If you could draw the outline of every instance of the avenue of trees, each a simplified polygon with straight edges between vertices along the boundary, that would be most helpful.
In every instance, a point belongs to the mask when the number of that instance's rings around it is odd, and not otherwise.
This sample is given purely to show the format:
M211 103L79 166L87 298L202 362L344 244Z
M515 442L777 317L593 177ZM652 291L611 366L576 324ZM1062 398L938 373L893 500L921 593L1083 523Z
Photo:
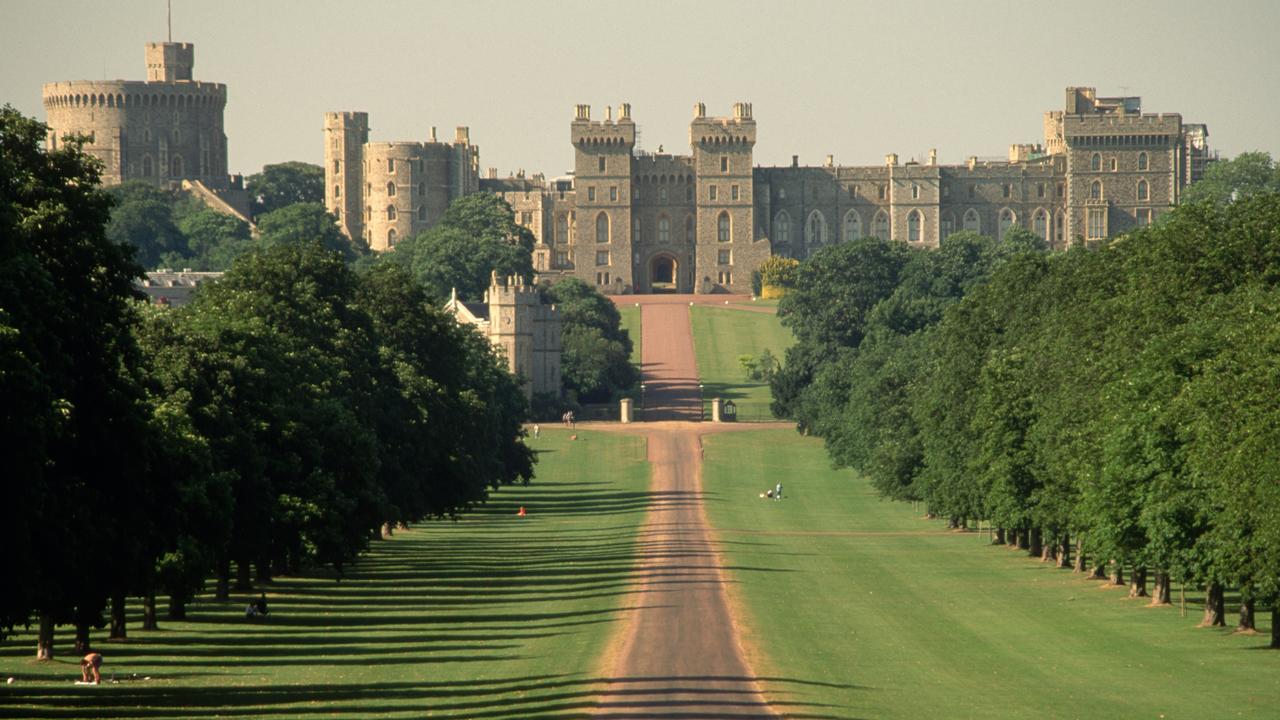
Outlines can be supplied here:
M824 249L798 268L796 287L781 301L779 313L798 339L772 383L775 413L796 419L802 431L823 437L834 464L862 471L884 497L915 502L956 528L989 522L995 539L1082 573L1129 587L1131 595L1168 605L1173 584L1205 588L1203 625L1224 626L1228 591L1238 596L1239 630L1252 631L1257 609L1271 607L1272 647L1280 647L1280 408L1280 193L1280 172L1265 153L1215 163L1202 184L1191 187L1199 201L1181 206L1158 223L1098 246L1047 255L1035 237L1016 230L999 242L965 232L950 236L937 251L920 251L870 239Z
M147 307L132 287L145 247L113 232L112 204L155 197L135 186L103 191L95 162L73 142L45 151L46 127L7 107L0 110L0 428L8 442L1 473L6 478L0 541L10 560L0 604L0 630L39 622L38 655L51 658L55 626L72 624L80 651L89 647L90 629L109 621L112 637L124 637L126 598L142 598L145 626L156 625L156 596L168 596L170 617L183 617L186 604L212 576L218 597L280 573L323 564L340 574L384 529L426 518L449 517L483 500L495 487L532 478L534 457L522 441L525 401L518 383L484 338L442 312L436 298L397 264L352 265L311 205L292 203L260 216L264 240L243 248L220 281L201 288L190 305L173 309ZM274 229L268 218L294 212Z

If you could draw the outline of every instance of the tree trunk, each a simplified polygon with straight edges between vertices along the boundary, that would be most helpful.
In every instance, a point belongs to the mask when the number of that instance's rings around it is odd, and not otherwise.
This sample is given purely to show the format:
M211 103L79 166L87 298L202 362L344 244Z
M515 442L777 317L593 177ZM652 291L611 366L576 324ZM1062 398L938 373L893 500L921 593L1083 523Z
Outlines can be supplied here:
M167 619L172 620L186 620L186 600L177 594L171 594L169 597Z
M1280 598L1274 600L1271 615L1271 639L1270 648L1275 649L1280 649Z
M247 591L252 589L251 574L251 569L248 560L237 560L237 575L235 587L236 591Z
M75 624L75 651L82 655L87 654L91 651L90 630L90 626L88 622L83 620L77 620Z
M1070 535L1065 533L1060 537L1059 548L1059 553L1057 566L1060 568L1068 568L1072 567L1071 556L1072 545L1071 544Z
M955 529L959 527L959 523L958 519L952 516L947 519L947 529Z
M1092 570L1087 579L1092 580L1106 580L1105 566L1100 564L1096 565L1092 566Z
M1148 596L1146 585L1147 579L1147 572L1144 566L1136 566L1131 572L1129 594L1129 598L1139 598Z
M144 597L143 602L143 616L142 629L148 631L159 630L158 626L155 595L154 591L148 591Z
M123 593L114 593L111 598L111 613L109 635L109 640L127 640L126 599Z
M1043 544L1040 556L1041 562L1052 562L1056 560L1056 555L1057 549L1052 541L1047 541Z
M995 528L994 533L993 544L1006 544L1005 528Z
M37 660L44 661L53 660L54 656L54 642L55 624L53 620L52 615L46 612L41 612L39 620L39 626L37 646Z
M1170 592L1170 578L1167 572L1161 572L1157 571L1154 576L1154 590L1151 597L1150 606L1171 605Z
M258 583L261 585L269 584L272 580L271 565L269 559L263 558L256 561L257 577Z
M1086 566L1086 555L1084 551L1084 543L1083 536L1079 536L1076 541L1076 549L1073 567L1073 572L1081 573L1085 572Z
M1026 529L1019 529L1017 533L1017 547L1021 550L1029 550L1030 546L1030 542L1029 531Z
M1225 627L1224 589L1219 583L1210 583L1206 589L1206 597L1204 609L1204 616L1199 627Z
M218 565L216 582L215 587L215 600L220 601L226 601L230 599L230 564L229 560L221 560Z
M1125 582L1123 572L1123 568L1121 564L1113 560L1111 561L1110 584L1114 586L1125 586Z
M1241 601L1239 616L1239 621L1235 632L1248 633L1256 633L1255 614L1255 600L1251 597L1243 597Z

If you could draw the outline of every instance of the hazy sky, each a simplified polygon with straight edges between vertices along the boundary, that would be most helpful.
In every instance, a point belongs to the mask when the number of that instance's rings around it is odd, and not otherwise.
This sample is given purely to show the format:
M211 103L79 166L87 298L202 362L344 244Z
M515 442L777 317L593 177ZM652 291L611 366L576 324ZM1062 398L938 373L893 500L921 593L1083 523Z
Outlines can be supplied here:
M751 101L758 124L757 164L785 164L797 153L804 164L820 164L829 153L841 164L878 164L888 152L921 159L935 146L943 163L959 163L969 155L1004 156L1011 142L1041 142L1043 111L1062 108L1067 85L1095 86L1101 94L1138 94L1146 112L1181 112L1185 121L1209 124L1211 145L1227 156L1258 148L1280 158L1280 2L1275 0L1039 1L752 2L748 0L593 2L424 2L373 0L173 0L173 39L196 44L195 78L229 85L225 119L232 171L250 173L273 161L322 159L322 113L331 110L367 110L374 140L422 140L433 125L449 140L456 125L469 125L484 167L561 174L573 165L568 126L576 103L590 103L598 120L605 104L631 103L644 149L686 153L692 105L703 100L710 115L729 115L733 101ZM143 43L165 38L165 0L0 0L0 101L44 120L40 96L43 81L86 79L144 79Z

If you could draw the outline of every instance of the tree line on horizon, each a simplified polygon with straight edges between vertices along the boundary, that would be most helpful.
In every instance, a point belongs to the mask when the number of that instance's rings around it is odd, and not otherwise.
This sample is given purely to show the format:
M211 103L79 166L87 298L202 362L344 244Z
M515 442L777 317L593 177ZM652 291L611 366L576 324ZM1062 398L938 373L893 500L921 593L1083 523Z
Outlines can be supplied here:
M869 239L823 249L797 267L795 285L779 304L779 315L798 340L772 381L775 415L795 419L801 431L821 437L834 464L862 472L882 497L915 502L956 529L989 522L994 539L1097 579L1128 586L1131 595L1168 605L1173 583L1204 588L1204 626L1225 626L1226 590L1238 592L1239 631L1253 632L1257 609L1271 606L1272 648L1280 645L1280 377L1280 169L1265 152L1211 164L1205 179L1187 189L1186 202L1153 225L1093 246L1048 254L1036 236L1016 228L999 241L969 233L955 233L929 252Z
M132 284L142 273L136 245L111 236L120 191L101 188L98 165L75 142L44 150L47 127L7 107L0 109L0 371L7 499L0 522L0 538L11 562L0 604L0 633L37 621L39 657L51 657L56 625L73 625L79 650L88 650L91 629L109 623L112 637L125 637L126 599L142 597L144 627L156 627L156 596L168 596L170 618L183 618L186 605L212 576L219 600L257 580L318 565L341 574L383 530L418 520L456 516L502 485L530 481L535 457L522 438L527 406L520 383L484 337L457 322L410 272L392 262L359 264L298 224L238 254L220 281L202 286L189 305L175 309L147 306Z

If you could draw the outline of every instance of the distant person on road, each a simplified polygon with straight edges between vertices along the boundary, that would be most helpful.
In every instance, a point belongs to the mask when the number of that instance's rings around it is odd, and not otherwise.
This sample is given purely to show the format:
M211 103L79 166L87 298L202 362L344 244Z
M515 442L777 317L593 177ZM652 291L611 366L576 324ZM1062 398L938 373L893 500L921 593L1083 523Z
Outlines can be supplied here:
M100 667L103 662L103 657L100 653L94 652L89 652L82 660L80 664L82 671L82 681L86 683L100 684L101 680ZM90 676L92 673L92 681Z
M780 500L782 496L782 486L779 482L774 489L774 496L773 496L775 500Z
M536 422L533 426L533 430L532 435L534 439L540 438L540 426Z

